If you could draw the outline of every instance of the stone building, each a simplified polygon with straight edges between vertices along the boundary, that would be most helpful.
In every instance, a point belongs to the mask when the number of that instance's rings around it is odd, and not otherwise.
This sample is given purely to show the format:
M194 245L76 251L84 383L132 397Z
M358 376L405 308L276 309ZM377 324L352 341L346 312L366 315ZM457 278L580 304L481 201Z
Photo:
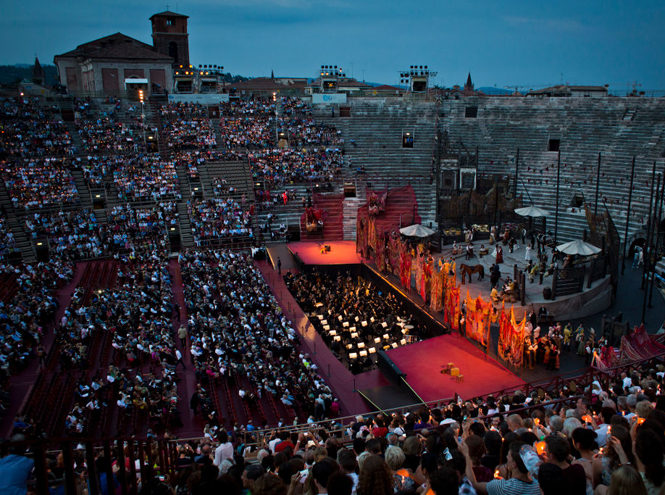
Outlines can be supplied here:
M172 92L174 83L173 71L176 65L189 66L189 54L187 24L188 16L166 11L151 16L153 46L120 33L115 34L82 44L75 49L54 57L54 62L57 67L61 84L72 94L101 96L102 95L135 95L141 88L147 95L154 92Z

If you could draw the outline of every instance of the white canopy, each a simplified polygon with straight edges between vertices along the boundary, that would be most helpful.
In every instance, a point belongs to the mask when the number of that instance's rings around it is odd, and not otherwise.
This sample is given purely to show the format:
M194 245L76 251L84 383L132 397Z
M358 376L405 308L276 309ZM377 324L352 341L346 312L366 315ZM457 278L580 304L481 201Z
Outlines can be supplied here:
M434 230L430 229L419 224L414 224L400 229L400 233L406 236L419 237L428 237L434 234L435 232Z
M565 254L574 255L578 255L587 256L599 253L601 249L582 240L577 240L566 243L557 246L557 250Z
M549 212L542 208L532 205L531 206L520 208L514 210L518 215L526 217L531 217L533 218L549 216Z

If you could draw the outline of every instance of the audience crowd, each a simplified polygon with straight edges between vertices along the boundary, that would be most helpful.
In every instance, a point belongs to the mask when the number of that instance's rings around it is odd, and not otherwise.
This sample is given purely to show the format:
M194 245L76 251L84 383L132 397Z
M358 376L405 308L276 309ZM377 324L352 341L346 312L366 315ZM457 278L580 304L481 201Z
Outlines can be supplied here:
M334 402L331 392L319 374L310 357L298 350L299 344L297 333L283 314L262 276L249 255L224 251L190 251L179 254L189 320L187 330L190 337L191 352L197 376L227 380L240 376L247 377L250 388L240 395L243 400L259 399L265 394L289 408L299 409L308 414L324 416Z
M32 99L22 96L18 98L0 98L0 148L0 159L15 158L33 159L37 157L43 157L62 156L72 154L73 150L72 140L66 126L60 118L55 115L59 113L58 108L41 104L39 98Z
M2 178L9 193L12 202L15 209L24 209L65 206L75 204L80 201L74 179L69 170L67 162L56 158L46 158L38 160L31 160L11 162L2 162Z
M303 182L308 180L325 182L334 180L335 175L339 175L344 164L343 152L339 149L325 148L315 148L306 151L287 149L275 149L264 151L253 151L249 156L255 181L262 180L272 186L295 182Z
M111 341L109 350L113 349L106 377L96 376L90 382L82 381L77 385L75 403L64 427L72 433L85 434L89 419L96 411L114 404L120 409L119 414L143 414L155 423L161 423L168 427L181 426L177 407L179 399L176 382L175 369L177 362L173 326L171 320L174 309L172 302L171 279L164 256L153 252L121 266L115 287L90 293L84 286L77 288L62 318L58 332L61 368L65 370L76 367L85 370L98 363L92 363L91 344L97 334L108 335ZM149 366L150 373L142 373L144 365Z
M37 356L37 349L46 331L46 327L53 319L58 303L56 291L68 282L74 274L74 263L63 261L51 261L53 262L20 265L0 264L0 272L3 276L3 283L15 285L16 289L12 298L7 301L0 301L0 369L4 375L11 375L25 368L31 358Z
M551 395L518 391L510 394L417 407L409 411L358 416L344 427L333 423L309 424L294 428L283 425L265 436L225 431L206 423L202 440L177 441L178 467L175 476L156 476L149 468L148 477L137 480L144 488L154 482L164 491L187 494L212 493L266 495L374 495L411 494L454 495L461 494L588 495L621 494L658 495L665 484L664 446L665 442L665 400L660 396L665 368L662 364L646 363L644 367L620 376L605 389L597 381L584 390L552 390ZM192 253L190 260L203 273L211 260ZM137 468L145 466L146 458L136 452Z
M119 198L123 201L158 201L166 199L181 199L181 194L178 187L178 179L174 162L162 159L157 155L139 155L128 160L118 161L112 173L115 185L118 190Z
M51 255L59 259L75 260L100 257L107 252L105 248L96 216L88 210L82 210L44 214L36 213L27 215L24 220L25 230L33 238L34 242L41 238L47 238Z
M91 115L87 118L80 118L75 120L75 126L81 140L82 149L85 153L98 154L137 152L145 150L143 135L144 129L141 114L127 116L123 122L112 112L99 111L96 115Z
M0 212L0 261L6 261L13 253L17 251L16 240L13 233L9 227L7 218L4 212Z
M211 199L203 201L188 202L188 212L192 228L192 235L197 246L208 246L211 240L244 236L253 237L250 211L233 199L229 198L225 200L219 199Z
M122 205L113 207L108 213L108 226L104 228L107 233L105 245L114 252L130 252L130 258L137 258L144 254L168 252L168 242L167 225L174 225L177 221L177 215L175 203L169 202L163 202L151 208L134 208L130 205Z
M205 149L215 148L217 144L215 131L212 123L207 114L207 108L199 104L187 103L171 103L160 108L160 116L162 125L161 138L172 153L184 150Z

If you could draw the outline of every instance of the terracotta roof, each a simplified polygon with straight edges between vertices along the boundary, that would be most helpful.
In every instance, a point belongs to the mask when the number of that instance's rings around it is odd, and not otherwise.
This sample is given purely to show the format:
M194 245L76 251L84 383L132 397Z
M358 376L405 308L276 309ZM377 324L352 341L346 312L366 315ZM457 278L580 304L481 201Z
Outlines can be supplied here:
M348 80L344 81L338 81L337 84L338 87L364 87L371 88L371 86L365 83L362 83L356 80Z
M381 85L373 88L375 89L373 90L379 90L386 91L391 90L400 91L404 91L403 89L389 85Z
M155 14L148 19L151 20L155 17L157 16L174 17L189 18L189 16L173 12L167 10L163 12Z
M130 59L144 59L173 60L169 56L156 52L152 46L127 36L121 33L116 33L112 35L80 45L76 49L57 56L54 58L66 57L99 58Z
M607 88L603 86L570 86L568 87L572 90L579 91L607 91Z

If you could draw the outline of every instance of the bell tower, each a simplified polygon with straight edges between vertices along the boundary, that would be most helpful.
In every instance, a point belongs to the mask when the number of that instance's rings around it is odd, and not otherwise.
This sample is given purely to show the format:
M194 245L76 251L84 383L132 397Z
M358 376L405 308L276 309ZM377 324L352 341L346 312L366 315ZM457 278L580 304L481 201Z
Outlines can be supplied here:
M151 16L153 45L155 51L173 58L175 67L181 66L189 67L189 53L187 23L188 16L172 12L168 10Z

